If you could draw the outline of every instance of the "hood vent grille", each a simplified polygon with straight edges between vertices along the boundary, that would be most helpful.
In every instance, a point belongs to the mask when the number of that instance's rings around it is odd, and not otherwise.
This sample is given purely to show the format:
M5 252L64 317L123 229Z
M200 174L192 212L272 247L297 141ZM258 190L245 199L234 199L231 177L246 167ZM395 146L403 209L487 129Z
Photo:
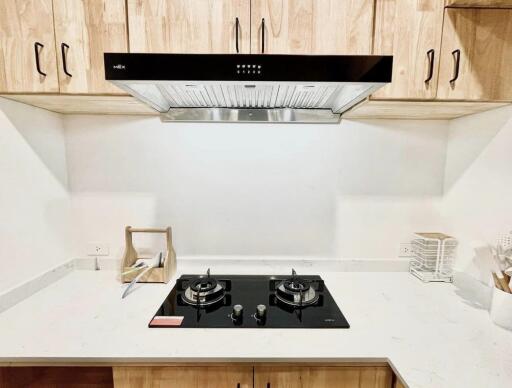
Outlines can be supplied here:
M350 85L329 84L295 85L290 83L274 84L235 84L223 83L206 85L200 84L163 82L158 84L132 83L126 83L120 86L147 103L160 112L164 113L173 108L253 108L270 109L279 108L302 109L330 109L337 114L346 104L373 89L371 86L354 84Z
M167 98L171 107L212 107L245 108L279 108L283 107L296 108L322 108L337 89L335 86L295 85L275 85L269 84L257 85L253 84L243 85L220 85L175 85L163 86L159 88Z

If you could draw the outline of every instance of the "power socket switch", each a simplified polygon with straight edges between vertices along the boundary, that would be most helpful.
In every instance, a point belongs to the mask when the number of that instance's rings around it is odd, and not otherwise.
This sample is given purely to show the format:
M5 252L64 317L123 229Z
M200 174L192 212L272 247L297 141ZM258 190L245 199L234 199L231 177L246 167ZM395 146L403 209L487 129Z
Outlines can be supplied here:
M108 244L104 243L88 243L87 246L87 255L90 256L108 256L109 254L109 248Z
M413 257L412 244L410 243L401 243L399 247L399 252L398 256L401 257Z

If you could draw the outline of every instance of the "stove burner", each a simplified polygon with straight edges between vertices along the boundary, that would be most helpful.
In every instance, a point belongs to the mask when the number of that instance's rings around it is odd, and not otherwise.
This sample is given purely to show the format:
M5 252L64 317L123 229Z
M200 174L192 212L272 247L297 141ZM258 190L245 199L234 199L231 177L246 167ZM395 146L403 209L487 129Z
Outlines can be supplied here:
M182 297L182 299L185 303L199 307L209 306L223 300L225 295L224 287L214 278L210 277L210 271L208 268L206 277L199 277L193 280L191 280Z
M301 291L304 292L310 289L310 283L303 279L294 277L289 279L284 280L283 285L286 290L293 292L299 292Z
M296 272L292 269L292 277L284 280L276 287L276 298L283 303L296 307L303 307L314 304L319 300L319 296L311 285L309 281L296 277Z
M192 291L199 292L207 292L212 290L215 289L218 284L217 280L213 278L208 277L206 278L198 278L194 280L193 280L189 286Z

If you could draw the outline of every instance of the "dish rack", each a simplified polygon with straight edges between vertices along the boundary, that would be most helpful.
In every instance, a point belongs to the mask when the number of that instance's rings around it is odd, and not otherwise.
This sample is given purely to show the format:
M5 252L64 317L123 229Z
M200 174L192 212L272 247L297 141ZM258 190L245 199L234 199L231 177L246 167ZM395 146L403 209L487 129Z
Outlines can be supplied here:
M453 266L455 259L457 246L458 244L456 239L442 233L416 233L411 242L413 256L410 262L409 268L411 273L420 279L425 282L453 282Z

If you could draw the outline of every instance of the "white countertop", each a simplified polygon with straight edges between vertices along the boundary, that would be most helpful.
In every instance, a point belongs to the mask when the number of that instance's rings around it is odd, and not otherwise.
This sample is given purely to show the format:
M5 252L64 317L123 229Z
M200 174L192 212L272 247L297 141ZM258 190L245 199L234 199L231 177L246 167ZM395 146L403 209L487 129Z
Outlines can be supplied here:
M461 281L463 288L449 284L423 283L406 272L321 272L313 267L300 270L303 274L319 272L350 324L350 329L331 330L313 329L148 329L148 323L174 284L174 278L168 285L152 284L141 285L124 300L119 299L123 288L112 271L76 271L0 314L0 362L96 362L263 361L388 361L411 388L497 387L512 387L512 333L492 324L486 310L469 301L483 296ZM248 265L243 272L277 274L289 272L276 267ZM212 266L212 273L233 273L220 265ZM191 267L178 269L180 273L197 271Z

